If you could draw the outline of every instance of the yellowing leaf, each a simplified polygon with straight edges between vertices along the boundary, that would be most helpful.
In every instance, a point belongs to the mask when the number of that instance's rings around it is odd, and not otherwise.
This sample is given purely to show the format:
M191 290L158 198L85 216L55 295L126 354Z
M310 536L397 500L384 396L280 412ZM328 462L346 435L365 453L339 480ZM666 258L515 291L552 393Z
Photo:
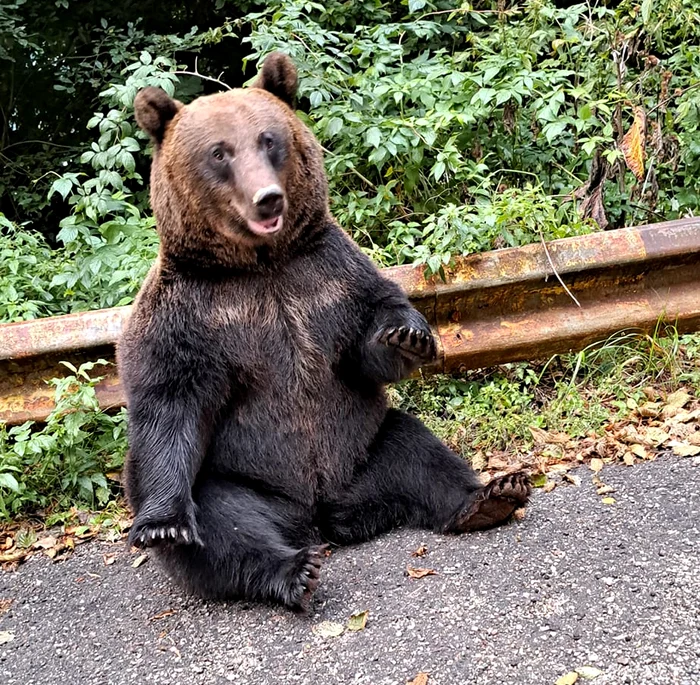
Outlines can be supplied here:
M592 458L590 464L590 468L596 473L600 472L603 469L604 463L602 459L596 458Z
M657 402L646 402L637 408L637 413L641 416L647 418L652 418L657 416L660 414L662 407L661 403Z
M668 433L661 429L656 427L650 427L644 435L644 441L648 444L654 446L658 446L665 442L670 437Z
M582 678L586 680L592 680L603 674L603 671L597 668L589 666L582 666L584 667L579 667L575 670L580 676Z
M634 455L630 452L628 452L624 454L623 458L623 462L628 466L633 466L635 462Z
M347 629L355 632L360 631L364 629L366 625L369 613L369 610L364 610L364 611L353 614L350 618L347 625Z
M672 448L675 455L683 457L694 456L700 454L700 446L685 444L687 443L675 443Z
M137 568L147 561L148 559L148 555L146 554L141 554L132 562L132 566L133 568Z
M612 497L606 497L601 500L603 504L609 505L617 503L616 502L616 500Z
M536 488L540 488L544 486L547 482L547 478L546 474L539 474L532 477L531 480L532 486Z
M578 681L579 677L578 672L572 671L557 679L555 685L574 685Z
M621 151L627 165L639 182L644 179L645 144L646 122L646 114L643 108L638 106L634 108L634 120L632 125L624 136L620 146Z
M323 638L333 638L341 636L345 629L343 625L337 622L325 621L312 628L313 632Z
M634 444L630 446L630 451L635 455L643 459L648 459L648 454L644 446L640 444Z

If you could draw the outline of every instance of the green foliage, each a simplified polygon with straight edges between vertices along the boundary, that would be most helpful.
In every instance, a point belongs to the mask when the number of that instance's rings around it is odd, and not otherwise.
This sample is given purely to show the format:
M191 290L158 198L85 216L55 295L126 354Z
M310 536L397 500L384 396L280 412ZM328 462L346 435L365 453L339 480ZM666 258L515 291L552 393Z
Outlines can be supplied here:
M95 393L95 386L101 378L88 375L96 363L86 363L77 368L65 362L73 375L51 381L56 389L56 407L40 429L29 422L10 428L0 424L0 520L41 510L45 513L67 509L74 505L91 507L104 506L114 494L114 487L109 484L106 474L122 467L126 447L126 411L122 409L114 417L100 411Z
M613 227L700 212L696 179L700 173L699 99L694 88L700 74L700 13L694 0L623 1L612 7L582 3L560 8L549 0L529 0L516 4L409 0L315 3L304 0L264 3L175 3L170 21L154 2L94 3L91 9L76 0L26 2L14 0L0 9L0 65L8 65L8 80L0 79L0 105L5 113L0 150L6 164L0 176L0 211L23 231L39 229L49 237L55 264L32 273L33 304L6 308L4 320L129 302L157 249L144 187L146 138L133 124L132 102L139 87L157 85L184 101L219 86L182 71L187 68L240 85L271 49L285 50L298 63L301 80L300 112L325 147L333 213L379 264L416 263L436 272L455 255L592 231L603 210ZM646 110L648 123L646 175L640 183L627 171L618 144L631 124L635 105ZM608 165L601 203L581 214L571 194L590 199L593 189L584 187L595 155ZM35 88L17 93L8 83L38 73L34 64L43 65ZM2 259L16 264L20 257L4 253Z
M699 209L693 182L700 170L697 98L690 87L698 80L698 12L692 0L664 0L641 13L635 3L623 2L614 10L580 3L566 8L535 0L505 9L495 3L465 4L410 2L408 15L392 4L382 6L383 20L358 25L345 7L293 0L248 17L252 25L252 59L259 60L273 47L291 54L300 66L301 96L311 124L328 153L333 209L341 221L382 264L409 259L437 270L451 255L539 240L536 220L513 236L502 213L510 201L522 206L527 217L548 203L560 237L590 230L571 207L564 212L560 205L587 180L591 156L598 150L612 166L605 188L605 209L615 226L660 216L670 218ZM616 145L631 122L632 105L642 105L659 128L659 139L648 160L648 178L639 185L625 169ZM489 224L495 215L505 230L499 231ZM674 90L662 83L668 71Z

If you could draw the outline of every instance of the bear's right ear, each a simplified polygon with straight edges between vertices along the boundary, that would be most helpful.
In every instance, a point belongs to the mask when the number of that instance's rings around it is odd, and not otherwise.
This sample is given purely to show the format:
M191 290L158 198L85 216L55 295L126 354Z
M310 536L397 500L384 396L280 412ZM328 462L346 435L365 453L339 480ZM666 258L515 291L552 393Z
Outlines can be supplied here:
M266 90L285 102L289 106L293 108L298 86L298 78L296 68L289 56L279 52L272 52L265 59L261 72L252 84L252 87L260 88Z
M138 92L134 101L134 108L136 120L141 129L146 132L157 146L161 144L167 125L182 107L182 103L173 99L162 90L154 87L147 87Z

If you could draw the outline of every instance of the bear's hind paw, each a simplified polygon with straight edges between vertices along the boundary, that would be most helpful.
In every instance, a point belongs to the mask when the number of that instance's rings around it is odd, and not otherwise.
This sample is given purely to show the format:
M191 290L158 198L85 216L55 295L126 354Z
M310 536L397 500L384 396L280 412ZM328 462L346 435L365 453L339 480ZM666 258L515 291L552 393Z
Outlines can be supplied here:
M531 486L527 474L521 471L496 478L478 491L471 503L460 515L454 525L450 527L450 532L461 533L487 529L503 523L508 520L516 509L522 507L528 502L531 492Z

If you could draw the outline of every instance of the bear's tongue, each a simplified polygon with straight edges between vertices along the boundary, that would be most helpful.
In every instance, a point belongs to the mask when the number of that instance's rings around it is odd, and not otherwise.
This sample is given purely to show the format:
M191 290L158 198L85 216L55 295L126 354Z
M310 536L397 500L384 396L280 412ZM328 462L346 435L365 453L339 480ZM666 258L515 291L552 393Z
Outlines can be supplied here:
M274 218L262 221L248 221L248 226L253 233L260 235L269 235L278 232L282 225L282 215Z

